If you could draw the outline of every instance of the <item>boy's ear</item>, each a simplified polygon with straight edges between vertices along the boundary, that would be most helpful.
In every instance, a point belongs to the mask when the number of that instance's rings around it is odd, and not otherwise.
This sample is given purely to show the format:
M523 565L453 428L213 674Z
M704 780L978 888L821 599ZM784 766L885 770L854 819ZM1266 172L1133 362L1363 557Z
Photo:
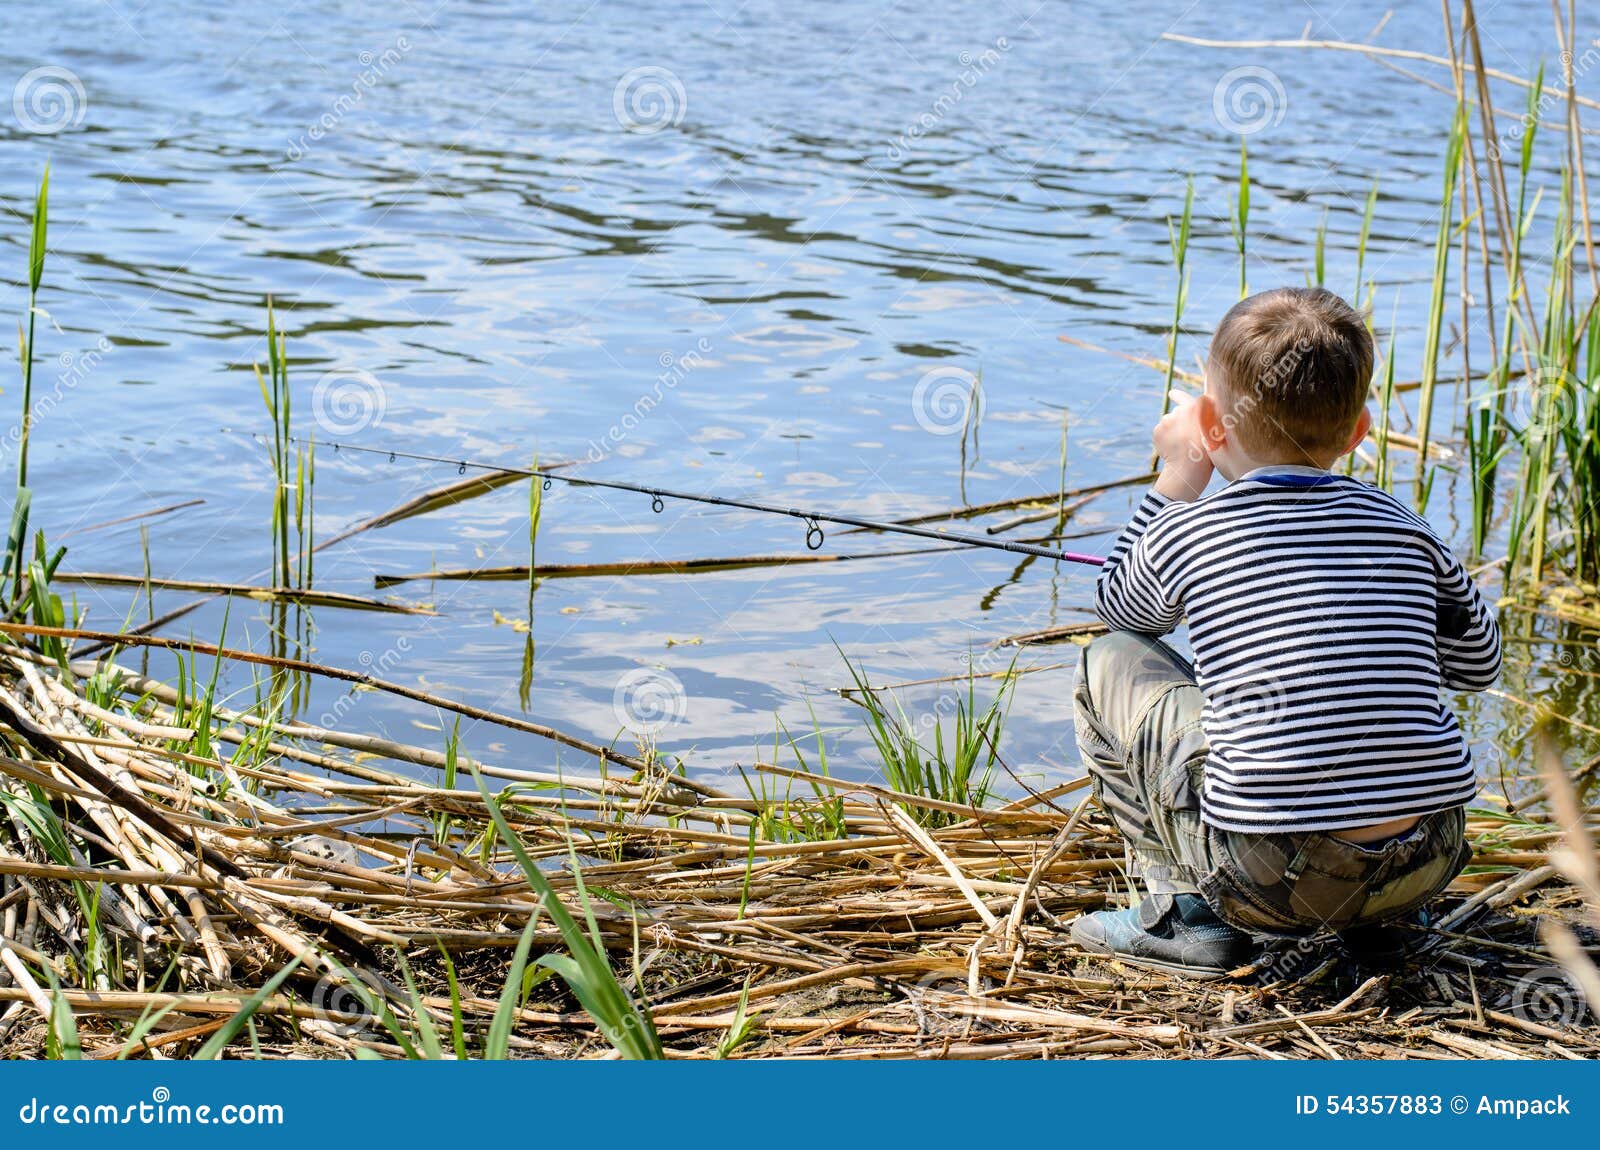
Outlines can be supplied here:
M1372 422L1370 411L1364 406L1359 415L1350 439L1339 455L1343 456L1351 452L1365 439L1371 430Z
M1202 434L1203 444L1208 451L1214 450L1223 445L1227 438L1227 428L1218 404L1212 394L1208 391L1195 398L1196 412Z

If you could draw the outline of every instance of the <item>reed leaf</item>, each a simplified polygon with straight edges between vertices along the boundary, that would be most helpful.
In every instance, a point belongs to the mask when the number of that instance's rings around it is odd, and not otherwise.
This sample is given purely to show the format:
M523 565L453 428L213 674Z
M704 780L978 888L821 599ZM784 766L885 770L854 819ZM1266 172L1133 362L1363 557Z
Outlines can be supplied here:
M1240 138L1240 159L1237 192L1230 202L1230 224L1239 260L1239 298L1244 299L1248 293L1247 270L1247 238L1250 207L1250 183L1247 146L1244 137Z
M242 1003L239 1010L211 1035L193 1057L197 1060L219 1060L226 1049L246 1026L261 1007L288 979L301 964L304 956L297 955L263 984Z
M539 896L541 908L550 915L569 950L569 956L546 955L536 961L562 978L614 1048L627 1059L659 1059L665 1056L651 1016L622 988L611 968L574 853L572 859L574 878L588 928L587 934L559 898L504 817L499 800L488 789L475 764L468 764L496 831L518 862L531 889Z
M1362 307L1371 300L1364 301L1364 267L1378 195L1379 181L1375 177L1368 191L1364 205L1357 246L1356 261L1355 289L1351 302L1358 307Z
M1192 175L1186 180L1186 192L1182 214L1177 225L1168 216L1169 243L1176 273L1176 284L1172 317L1167 340L1167 353L1161 411L1162 418L1171 410L1172 390L1176 369L1177 346L1182 317L1186 306L1190 278L1187 261L1191 233L1194 196L1194 185ZM1066 496L1064 474L1059 505L1064 507ZM1063 416L1063 462L1065 457L1066 415ZM1153 453L1150 466L1154 470L1160 458Z
M1447 144L1435 247L1429 316L1426 326L1417 422L1419 470L1416 491L1416 500L1419 511L1426 506L1430 485L1426 451L1429 439L1438 373L1454 214L1454 188L1461 162L1466 126L1465 106L1458 101Z

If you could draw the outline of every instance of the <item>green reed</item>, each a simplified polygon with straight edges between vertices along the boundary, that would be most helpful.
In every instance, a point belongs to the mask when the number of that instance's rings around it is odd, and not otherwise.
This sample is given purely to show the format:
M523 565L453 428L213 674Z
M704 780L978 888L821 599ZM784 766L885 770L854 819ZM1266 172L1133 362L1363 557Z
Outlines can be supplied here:
M314 501L312 496L315 482L315 439L311 438L303 450L297 453L294 495L294 511L297 545L297 586L308 590L313 586L314 567Z
M551 918L567 948L568 954L545 954L534 962L562 979L611 1045L626 1059L661 1059L665 1055L649 1009L620 984L608 961L606 948L576 854L569 839L569 864L584 922L583 927L562 902L505 818L499 799L490 792L474 764L468 763L499 837L511 851L532 891L538 896L540 910ZM531 918L520 942L514 969L526 962L536 915ZM512 1009L503 1020L498 1010L492 1034L503 1028L507 1035L516 1014Z
M1375 290L1375 285L1364 286L1365 261L1378 197L1379 182L1375 177L1366 196L1357 245L1355 279L1355 289L1351 299L1352 305L1365 309L1370 308L1372 294Z
M1465 105L1458 101L1447 144L1435 246L1429 315L1426 327L1417 420L1418 458L1416 501L1419 510L1425 508L1431 489L1432 473L1428 466L1428 448L1439 365L1454 215L1455 182L1461 165L1466 129Z
M1244 299L1248 294L1247 263L1247 239L1251 194L1247 145L1241 136L1240 147L1240 160L1237 191L1230 199L1230 225L1239 260L1239 298Z
M241 1003L240 1007L218 1030L214 1032L193 1056L194 1060L219 1060L236 1037L249 1026L253 1029L253 1018L263 1005L278 991L301 964L305 956L296 956L280 969L259 988Z
M1481 554L1495 518L1497 471L1510 453L1517 456L1517 481L1511 491L1506 533L1508 577L1537 584L1550 574L1561 573L1590 584L1600 577L1600 534L1593 522L1593 508L1600 504L1600 329L1594 297L1585 304L1577 297L1576 250L1587 219L1587 206L1580 200L1570 147L1565 154L1542 298L1536 302L1523 247L1542 193L1528 193L1543 94L1544 72L1541 67L1530 89L1519 156L1515 205L1506 204L1500 268L1506 291L1502 334L1488 389L1475 410L1468 382L1467 448L1473 483L1473 549ZM1491 175L1503 189L1505 159L1497 147L1486 153ZM1510 398L1515 390L1527 399L1514 423ZM1513 361L1523 364L1523 383L1513 388ZM1572 107L1569 127L1581 130Z
M0 788L0 809L41 850L48 861L58 866L84 867L88 860L73 844L67 827L52 802L52 796L33 782L22 781L13 792ZM63 961L69 973L77 975L81 984L101 989L113 989L112 974L122 966L110 961L111 947L101 925L105 885L74 879L69 884L82 917L82 932L76 939L66 940L69 950ZM56 972L48 964L43 969L52 980ZM57 995L57 1006L64 1006L64 999Z
M1325 287L1326 278L1326 245L1328 218L1328 211L1325 207L1319 223L1315 240L1313 262L1313 282L1307 286Z
M53 968L46 963L44 971L50 990L51 1003L45 1047L46 1059L54 1061L77 1061L83 1059L84 1053L75 1017L61 989L60 982Z
M740 772L755 809L751 827L751 850L756 841L790 843L835 840L847 837L843 798L825 784L814 780L804 780L811 796L794 796L795 779L784 777L780 780L759 773L753 778L740 767ZM802 773L831 777L824 733L813 708L811 715L817 758L815 770L780 718L776 719L772 756L775 763L782 757L782 747L786 744Z
M1375 482L1382 490L1392 492L1393 484L1392 466L1390 458L1389 438L1395 379L1395 347L1394 325L1391 325L1390 342L1385 356L1383 384L1380 395L1378 433L1376 437L1376 471Z
M1064 528L1068 514L1066 502L1070 412L1063 408L1059 449L1059 463L1057 512L1054 531L1059 532Z
M1525 296L1526 286L1523 265L1523 242L1533 219L1534 208L1528 204L1529 180L1539 123L1545 70L1541 63L1529 93L1523 120L1524 130L1518 155L1518 185L1515 209L1504 255L1507 291L1498 361L1489 379L1490 395L1483 414L1468 418L1469 453L1473 476L1473 555L1483 555L1495 509L1495 497L1499 467L1511 444L1506 415L1511 390L1518 304ZM1491 149L1487 158L1489 165L1504 168L1499 149Z
M26 590L17 605L22 606L33 623L44 627L69 628L78 625L79 615L75 599L70 611L51 589L51 582L66 552L64 548L57 548L53 554L47 550L43 530L35 534L35 555L25 570L27 578ZM54 636L40 635L33 639L39 651L56 662L65 681L71 681L72 675L69 666L69 642Z
M292 471L292 393L289 385L285 337L277 328L274 308L270 297L267 303L267 373L264 377L258 364L254 366L255 376L272 425L272 439L269 456L274 480L270 531L273 550L273 580L276 585L287 588L293 586L291 570L289 495L290 488L289 477Z
M529 710L536 649L534 634L534 607L537 584L537 547L545 482L535 474L529 481L528 527L529 559L527 589L527 630L525 635L519 679L519 699L523 712ZM537 473L539 466L538 456L535 452L530 470Z
M1574 350L1582 343L1582 384L1577 383L1578 373L1573 373L1573 392L1562 425L1563 446L1569 463L1571 488L1582 498L1600 491L1600 312L1591 302L1580 333L1573 332ZM1591 515L1580 512L1571 516L1576 569L1582 578L1591 579L1600 569L1600 534Z
M1170 248L1176 273L1176 285L1172 317L1167 340L1167 358L1164 377L1161 414L1164 418L1171 409L1180 327L1186 305L1190 279L1188 264L1188 250L1191 236L1194 195L1193 176L1187 179L1183 210L1179 221L1175 226L1171 217L1167 218ZM1152 454L1151 469L1155 469L1160 456ZM1065 457L1065 441L1066 429L1063 422L1063 466Z
M746 1042L755 1030L755 1023L761 1017L760 1012L750 1013L748 1009L748 1000L754 974L746 978L728 1028L716 1044L712 1057L718 1060L731 1058L737 1048Z
M1571 171L1564 167L1560 203L1536 367L1531 379L1529 420L1523 434L1523 476L1519 487L1523 505L1519 510L1516 544L1531 529L1526 568L1534 582L1543 578L1552 511L1561 514L1567 508L1554 506L1560 486L1567 478L1557 466L1557 448L1563 444L1563 431L1578 404L1573 377L1581 336L1574 329L1576 322L1572 309L1572 254L1579 237L1573 226ZM1521 547L1514 545L1510 554L1520 560ZM1583 518L1587 508L1579 507L1577 518Z
M271 297L267 301L267 368L264 374L259 364L252 366L271 425L269 460L274 481L270 521L272 583L279 588L311 591L314 579L314 495L316 471L315 436L300 444L294 433L292 396L285 334L278 326ZM273 653L278 656L301 655L312 646L313 618L301 602L289 603L280 600L273 603L269 616ZM287 690L291 711L297 711L310 694L309 676L300 672L277 676Z
M442 788L446 791L454 791L457 782L460 757L460 716L456 716L451 729L446 735L444 753L445 757ZM456 820L454 815L445 810L432 814L433 842L439 846L448 845L453 837Z
M966 486L969 467L977 464L981 457L980 434L983 410L982 370L981 366L972 376L966 403L959 447L960 454L959 467L959 493L963 504L968 503Z
M37 298L42 281L47 242L49 169L46 165L36 196L30 234L28 269L28 307L24 334L19 323L19 353L22 381L22 409L19 433L15 491L11 526L8 535L1 581L10 579L12 600L20 599L24 565L23 552L28 534L31 493L28 484L28 456L32 425L32 397L36 318L38 313Z
M285 334L278 328L274 307L270 297L267 303L267 370L264 375L259 364L254 366L255 377L272 426L269 459L275 483L271 514L272 568L275 585L285 588L309 590L313 583L315 451L315 437L308 439L303 447L297 444L293 428L293 407Z
M888 786L908 794L971 807L983 807L991 794L998 757L998 746L1014 685L1014 659L993 699L981 710L975 694L975 674L967 675L964 693L941 697L941 705L920 722L910 717L894 693L871 686L864 670L845 660L868 718L868 731L879 756ZM951 825L961 817L953 813L913 806L906 812L924 827L936 828ZM939 711L955 710L949 738ZM919 730L931 726L934 745L927 746Z

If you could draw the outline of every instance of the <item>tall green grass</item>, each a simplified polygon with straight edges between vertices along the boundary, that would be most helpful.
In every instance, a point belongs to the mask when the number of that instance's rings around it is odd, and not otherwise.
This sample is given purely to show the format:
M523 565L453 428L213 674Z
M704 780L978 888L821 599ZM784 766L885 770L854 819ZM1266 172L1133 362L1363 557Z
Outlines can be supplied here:
M965 691L949 695L954 713L948 726L936 709L922 722L911 719L894 693L871 685L864 670L845 660L868 717L868 731L878 754L886 782L896 791L969 807L984 807L992 793L999 756L998 747L1014 685L1014 662L1001 679L999 689L987 705L980 706L975 691L976 674L965 678ZM907 813L923 826L934 828L950 825L961 817L951 812L907 804ZM933 742L930 747L920 729L931 726Z
M1419 510L1426 508L1431 488L1433 472L1428 463L1428 451L1439 365L1454 216L1455 183L1462 159L1466 128L1466 112L1464 103L1458 102L1447 143L1434 254L1434 265L1424 349L1417 415L1418 467L1416 502Z
M292 394L285 333L279 328L271 298L267 302L267 367L264 374L259 364L254 365L255 378L271 424L269 459L274 482L270 521L273 584L279 588L310 591L314 581L314 544L315 436L300 444L294 434ZM279 599L270 610L273 653L280 657L301 656L312 646L312 617L302 602L287 603ZM310 695L309 677L301 672L278 674L279 688L285 692L290 711L297 712Z
M588 1014L594 1019L604 1037L623 1057L633 1059L660 1059L666 1056L649 1011L622 987L610 965L605 945L575 851L568 850L578 900L584 916L584 926L568 911L544 874L540 871L505 818L499 801L489 790L475 766L468 763L500 839L510 849L534 893L539 897L541 911L551 917L567 948L568 954L547 954L534 961L563 980ZM526 961L533 925L532 919L518 946L519 960Z
M1167 356L1162 397L1161 416L1165 417L1171 409L1180 328L1187 301L1190 279L1188 252L1192 228L1194 185L1192 175L1186 181L1186 193L1181 216L1176 226L1170 216L1167 220L1170 248L1176 273L1176 284L1172 317L1167 340ZM1159 461L1159 455L1153 453L1150 466L1153 471ZM1063 428L1063 463L1065 454L1065 422Z
M1383 490L1393 492L1393 479L1389 435L1395 383L1396 344L1392 324L1391 334L1383 368L1383 383L1380 393L1378 433L1376 439L1375 484Z
M1527 287L1523 265L1523 243L1534 218L1527 198L1543 93L1544 69L1541 65L1529 90L1518 157L1518 181L1515 205L1503 255L1507 297L1503 306L1503 326L1498 345L1499 358L1489 379L1489 393L1474 416L1470 402L1467 420L1469 465L1473 479L1472 551L1475 556L1483 556L1496 509L1496 492L1499 468L1512 443L1506 415L1513 384L1513 362L1516 350L1516 324L1519 303L1525 305ZM1499 149L1492 149L1487 162L1503 167Z
M525 713L529 708L536 650L534 631L534 616L535 594L538 585L537 570L538 537L542 515L544 481L535 473L529 480L530 488L528 510L529 563L527 589L527 631L525 635L519 679L519 700ZM539 466L538 454L534 454L531 471L537 473Z
M983 412L982 366L971 376L960 436L959 481L959 492L963 503L968 502L966 485L969 467L977 465L981 457L980 435Z
M1567 448L1569 465L1572 461L1569 435L1580 418L1579 384L1573 377L1583 338L1572 304L1572 255L1579 238L1572 217L1572 183L1570 170L1563 169L1562 196L1559 206L1542 325L1530 387L1528 419L1523 432L1519 500L1513 515L1511 554L1521 560L1530 578L1537 582L1543 577L1552 519L1570 510L1559 502L1559 487L1572 487L1576 474L1558 466L1558 449ZM1590 508L1580 507L1569 521L1576 532Z
M1328 211L1325 207L1315 237L1312 278L1308 286L1324 287L1326 280L1326 248L1328 217Z
M1247 257L1247 244L1251 197L1248 152L1245 140L1241 135L1240 146L1240 159L1237 190L1230 203L1230 225L1238 256L1239 299L1244 299L1248 294Z
M1600 502L1600 332L1595 297L1580 299L1577 248L1589 228L1589 207L1580 194L1572 132L1581 131L1576 105L1569 105L1548 259L1542 268L1525 253L1543 191L1531 189L1544 99L1544 71L1541 66L1530 87L1516 159L1516 196L1508 195L1506 150L1495 143L1484 149L1488 182L1496 196L1480 210L1494 210L1501 241L1497 264L1485 242L1483 256L1502 283L1502 318L1486 388L1475 392L1471 379L1464 384L1466 457L1471 483L1473 553L1487 549L1500 508L1499 471L1514 456L1517 470L1506 517L1506 572L1515 585L1537 584L1557 572L1591 586L1600 579L1600 532L1593 519ZM1458 170L1468 178L1462 143L1471 137L1463 99L1458 99L1447 156L1419 415L1419 438L1427 443L1442 324L1442 301L1448 270L1451 182ZM1597 283L1593 268L1584 267L1589 284ZM1426 501L1427 485L1419 484L1419 504Z
M254 366L255 375L271 424L272 437L269 457L274 480L270 531L273 549L273 579L276 585L287 588L296 585L292 568L290 493L293 487L290 476L297 474L292 437L292 392L289 384L285 335L278 330L273 304L269 298L267 306L267 371L264 376L259 365Z
M32 426L32 401L36 319L39 311L37 300L44 270L47 242L49 169L47 164L36 195L30 237L28 269L28 309L24 324L19 324L19 353L22 381L22 410L18 444L15 490L12 518L7 540L3 571L0 578L10 582L12 601L20 599L24 564L23 552L28 535L31 494L28 481L28 457Z
M1351 303L1359 308L1370 309L1375 285L1364 285L1365 263L1378 196L1379 181L1374 178L1365 200L1357 244L1354 294L1351 298Z
M795 795L796 780L788 777L774 778L760 773L753 777L739 768L753 805L752 847L756 839L766 842L786 843L834 840L847 837L843 799L825 784L814 780L804 780L809 795ZM817 755L815 769L780 719L776 721L772 757L776 764L786 743L801 772L829 777L830 771L824 733L813 709L811 715Z

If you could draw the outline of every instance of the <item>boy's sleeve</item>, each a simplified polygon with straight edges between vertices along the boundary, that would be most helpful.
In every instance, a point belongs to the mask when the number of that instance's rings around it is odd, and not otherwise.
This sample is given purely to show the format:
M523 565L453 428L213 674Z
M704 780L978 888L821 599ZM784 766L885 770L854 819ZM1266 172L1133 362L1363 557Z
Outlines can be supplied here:
M1101 619L1114 630L1136 631L1158 636L1165 635L1176 627L1182 615L1182 606L1165 591L1150 555L1147 533L1151 520L1173 501L1151 490L1144 496L1131 521L1118 538L1099 575L1096 596L1096 610Z
M1501 666L1501 641L1496 617L1459 561L1442 545L1437 547L1440 561L1437 610L1437 647L1445 686L1457 690L1482 691L1493 685Z

